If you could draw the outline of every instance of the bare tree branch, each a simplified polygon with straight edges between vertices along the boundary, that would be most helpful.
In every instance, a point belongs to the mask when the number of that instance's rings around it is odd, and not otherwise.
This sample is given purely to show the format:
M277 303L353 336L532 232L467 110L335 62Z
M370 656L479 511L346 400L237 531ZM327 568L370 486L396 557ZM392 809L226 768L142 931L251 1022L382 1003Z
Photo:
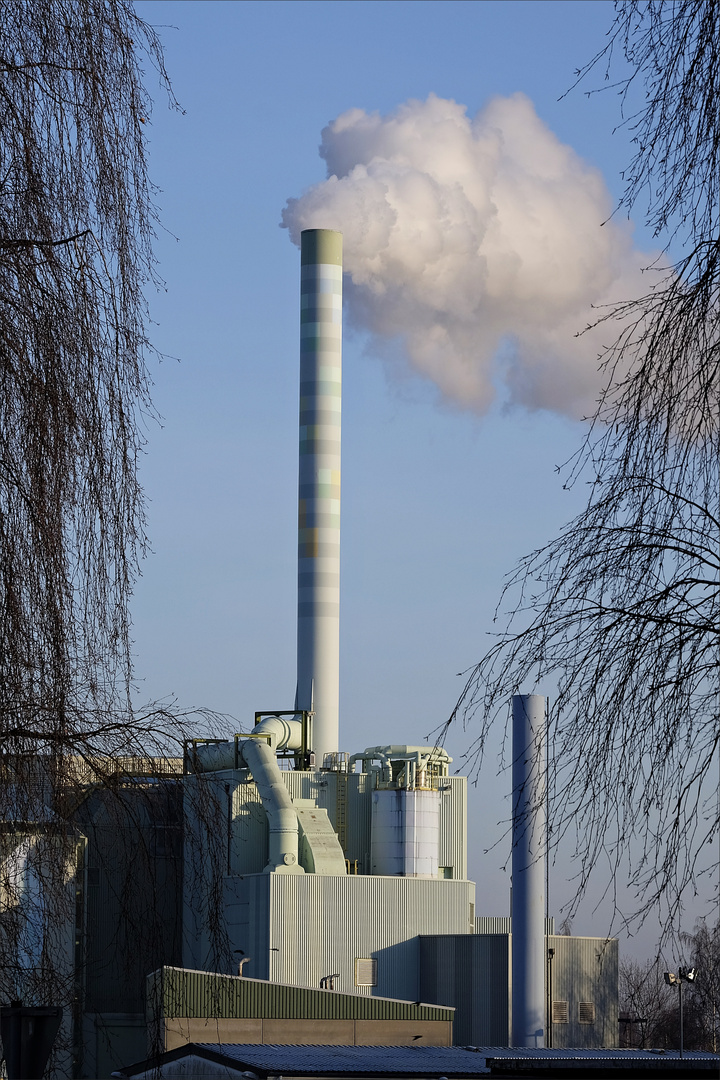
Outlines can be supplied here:
M717 874L718 798L720 567L720 235L718 196L720 189L720 22L711 0L660 0L656 4L621 0L606 45L578 75L583 79L603 63L608 81L620 50L631 72L613 83L626 106L635 85L644 87L645 103L625 120L637 144L622 205L628 209L646 201L648 224L679 253L648 294L603 313L600 321L626 320L624 329L604 357L605 389L584 445L567 466L567 484L589 483L587 508L548 545L526 557L509 577L499 606L509 615L495 642L470 674L450 722L479 723L468 757L479 768L491 724L506 708L511 694L548 679L555 687L549 735L554 757L553 839L574 835L578 861L577 902L597 861L606 857L613 874L622 866L637 898L633 915L641 919L652 906L663 905L668 930L701 880Z

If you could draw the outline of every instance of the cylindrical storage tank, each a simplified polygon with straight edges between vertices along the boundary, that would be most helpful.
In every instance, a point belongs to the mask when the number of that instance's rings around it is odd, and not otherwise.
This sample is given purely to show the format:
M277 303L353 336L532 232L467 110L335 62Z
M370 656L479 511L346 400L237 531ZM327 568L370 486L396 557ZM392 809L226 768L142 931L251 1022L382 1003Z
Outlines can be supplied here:
M543 1048L545 1039L545 974L546 952L545 937L546 781L546 698L538 695L518 695L513 697L512 782L513 786L512 865L512 1047Z
M331 230L313 229L301 233L301 320L298 545L297 709L313 710L312 743L317 765L321 767L325 754L338 752L340 513L342 310L342 234Z
M371 873L379 875L430 878L438 878L440 826L440 792L430 790L382 789L373 792L372 801L371 848Z

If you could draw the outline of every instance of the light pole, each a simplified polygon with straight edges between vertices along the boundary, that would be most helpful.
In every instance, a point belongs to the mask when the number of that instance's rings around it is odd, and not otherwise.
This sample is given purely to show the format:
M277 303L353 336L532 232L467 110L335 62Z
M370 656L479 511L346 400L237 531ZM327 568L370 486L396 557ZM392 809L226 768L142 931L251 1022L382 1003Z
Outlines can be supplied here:
M667 985L677 985L679 994L680 1041L680 1056L682 1059L684 1050L683 1027L683 1007L682 986L683 982L693 982L697 974L697 969L693 968L686 969L679 967L677 977L674 973L668 972L664 972L664 978Z

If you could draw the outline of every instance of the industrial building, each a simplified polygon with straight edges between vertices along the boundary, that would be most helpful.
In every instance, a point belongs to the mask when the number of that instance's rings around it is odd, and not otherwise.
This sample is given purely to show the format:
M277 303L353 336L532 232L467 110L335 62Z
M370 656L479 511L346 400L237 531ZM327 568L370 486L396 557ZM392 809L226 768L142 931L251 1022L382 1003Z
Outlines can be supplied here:
M258 1043L329 1041L458 1044L534 1047L603 1047L617 1044L617 940L557 937L545 923L542 764L544 705L541 698L516 698L514 763L513 926L478 920L483 899L467 876L467 779L451 774L451 760L442 747L422 745L349 746L339 727L339 622L342 237L327 229L302 233L299 473L297 697L291 709L256 714L253 730L226 741L191 740L183 760L128 766L124 811L110 813L101 789L91 783L75 817L83 848L75 879L75 1013L65 1021L77 1076L100 1077L156 1051L195 1041L210 1021L223 1036L199 1041ZM149 933L141 944L134 928L143 922Z

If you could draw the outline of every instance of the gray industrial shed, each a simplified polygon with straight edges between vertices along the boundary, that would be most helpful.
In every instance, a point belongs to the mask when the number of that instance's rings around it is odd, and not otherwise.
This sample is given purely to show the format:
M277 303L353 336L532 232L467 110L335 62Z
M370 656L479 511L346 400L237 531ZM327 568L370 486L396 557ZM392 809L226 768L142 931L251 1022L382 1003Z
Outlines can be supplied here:
M512 935L508 933L477 933L473 935L434 935L420 937L420 998L455 1007L454 1041L455 1045L508 1046L511 1041L511 961ZM550 935L545 938L547 949L546 984L546 1046L557 1048L597 1048L618 1046L618 939Z

